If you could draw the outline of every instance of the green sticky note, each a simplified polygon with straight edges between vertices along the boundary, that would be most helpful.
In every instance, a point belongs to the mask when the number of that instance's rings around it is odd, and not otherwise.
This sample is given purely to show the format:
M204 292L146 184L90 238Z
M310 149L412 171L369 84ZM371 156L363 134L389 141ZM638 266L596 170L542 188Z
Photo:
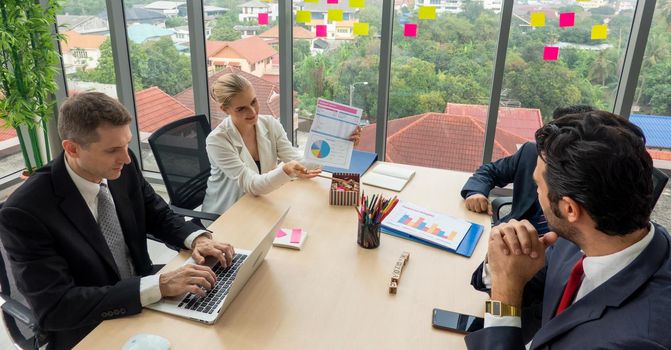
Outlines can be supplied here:
M350 0L349 3L350 8L364 8L365 6L365 0Z
M328 21L342 21L343 19L343 10L337 9L329 9L328 12Z
M420 6L419 9L419 19L434 20L436 19L436 7L430 6Z
M532 12L530 18L530 23L532 27L541 27L545 26L545 13L541 12Z
M357 22L353 24L353 32L355 35L364 36L368 36L369 34L369 23Z
M592 28L591 35L591 39L594 40L603 40L607 39L607 27L606 23L601 25L594 25Z
M311 13L310 11L300 10L298 11L296 11L296 15L295 19L296 23L307 23L311 22Z

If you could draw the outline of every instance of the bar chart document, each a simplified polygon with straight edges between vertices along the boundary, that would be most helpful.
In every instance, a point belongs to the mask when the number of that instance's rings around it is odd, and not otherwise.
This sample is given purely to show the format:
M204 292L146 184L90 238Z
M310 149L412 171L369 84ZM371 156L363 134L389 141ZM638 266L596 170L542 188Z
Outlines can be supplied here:
M351 160L354 143L348 139L359 124L362 114L362 110L357 108L319 98L317 102L315 117L305 146L305 158L306 162L342 168L349 168Z

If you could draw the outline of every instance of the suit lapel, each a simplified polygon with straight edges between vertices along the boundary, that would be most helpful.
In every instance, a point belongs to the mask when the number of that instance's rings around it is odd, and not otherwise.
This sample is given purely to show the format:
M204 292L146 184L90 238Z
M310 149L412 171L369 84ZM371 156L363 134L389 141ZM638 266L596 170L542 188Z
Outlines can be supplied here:
M252 169L258 173L258 169L253 158L245 145L239 132L233 123L230 116L224 120L226 132L230 141L238 150L238 152L242 160L248 168ZM258 153L261 153L260 149Z
M582 252L573 243L559 237L560 241L556 243L553 253L553 261L547 276L552 276L552 278L546 278L546 283L543 307L543 312L542 319L543 323L547 323L554 315L557 308L566 285L571 271L575 264L582 255Z
M669 240L665 233L656 225L653 239L638 257L629 265L598 287L573 304L558 316L548 320L544 319L543 325L534 337L532 344L533 349L541 348L554 338L563 334L584 323L601 317L607 307L618 308L635 292L650 279L663 263L669 253ZM556 307L557 301L551 303ZM548 275L549 279L554 276ZM544 317L546 312L544 309Z
M136 241L137 231L137 222L128 196L127 187L124 180L124 174L122 171L122 177L116 180L110 181L108 180L109 189L114 201L117 214L127 247L128 245L133 262L137 261L138 252L137 251L138 247L133 243ZM125 166L126 167L133 166L133 163ZM140 271L139 270L136 265L136 271Z
M63 199L60 204L61 209L64 214L77 229L77 232L85 239L117 276L120 276L111 253L96 221L86 203L72 180L65 167L65 157L62 152L61 155L54 160L52 171L52 177L56 194Z
M264 122L259 117L259 121L257 123L257 127L256 131L257 137L257 144L261 166L261 173L265 173L273 169L277 166L277 157L276 152L272 152L272 144L271 140L269 136L269 131Z

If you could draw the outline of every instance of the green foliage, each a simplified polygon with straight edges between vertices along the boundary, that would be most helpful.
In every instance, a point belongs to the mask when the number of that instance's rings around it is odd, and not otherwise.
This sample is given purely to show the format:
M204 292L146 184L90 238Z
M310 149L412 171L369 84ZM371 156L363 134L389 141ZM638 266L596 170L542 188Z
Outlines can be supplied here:
M44 9L38 2L22 0L3 0L0 4L0 81L0 93L5 96L0 99L0 117L4 122L4 126L17 129L26 168L30 173L35 168L42 166L48 159L42 159L38 145L39 129L46 135L46 122L51 113L53 106L51 96L56 90L55 76L59 59L58 53L53 44L54 37L50 28L56 21L55 14L61 8L56 0L48 0ZM24 139L19 128L24 125L28 131L29 139ZM29 156L28 150L33 151Z
M294 64L297 65L301 63L306 57L310 56L310 42L307 40L295 40L293 43L293 54Z
M241 34L233 28L234 26L239 24L237 18L237 14L233 12L229 12L224 15L219 17L215 21L215 25L210 36L209 40L214 40L233 41L241 38Z
M165 27L167 28L171 28L188 25L188 23L186 18L177 16L171 16L173 17L168 17L165 21Z

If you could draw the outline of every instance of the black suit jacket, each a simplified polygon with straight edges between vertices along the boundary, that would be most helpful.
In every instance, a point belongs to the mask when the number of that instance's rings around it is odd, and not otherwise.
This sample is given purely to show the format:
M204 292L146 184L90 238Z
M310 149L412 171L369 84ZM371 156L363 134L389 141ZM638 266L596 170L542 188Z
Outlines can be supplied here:
M578 247L569 241L560 238L554 246L549 248L546 254L546 265L525 287L523 302L525 309L540 300L543 309L540 315L540 328L533 336L532 349L671 349L671 333L668 328L671 323L671 248L669 234L663 227L656 225L653 240L632 263L569 307L557 317L553 317L573 266L582 255ZM522 350L528 339L523 339L524 328L533 327L534 322L525 321L523 316L523 329L515 327L489 327L470 334L465 338L468 349ZM475 287L483 290L482 271L480 267L472 276Z
M0 234L10 260L19 291L24 295L49 339L49 348L64 349L73 347L101 321L139 313L142 309L139 291L140 277L120 280L115 262L95 219L68 173L62 155L35 173L11 195L0 212ZM146 234L150 233L175 246L183 246L185 238L199 227L174 214L166 203L155 192L142 176L136 159L131 153L132 163L123 167L120 178L108 182L123 232L136 272L142 276L150 274L152 265L148 252Z
M511 156L500 159L492 163L484 164L470 177L461 190L461 195L464 199L473 192L480 193L488 197L490 192L495 186L503 187L513 182L513 201L511 211L509 214L499 220L499 222L506 222L512 218L519 220L524 219L529 219L536 213L530 213L529 209L537 203L537 188L533 179L533 174L537 161L537 152L535 143L527 142L516 153ZM539 203L536 207L539 215L540 213L540 206Z

